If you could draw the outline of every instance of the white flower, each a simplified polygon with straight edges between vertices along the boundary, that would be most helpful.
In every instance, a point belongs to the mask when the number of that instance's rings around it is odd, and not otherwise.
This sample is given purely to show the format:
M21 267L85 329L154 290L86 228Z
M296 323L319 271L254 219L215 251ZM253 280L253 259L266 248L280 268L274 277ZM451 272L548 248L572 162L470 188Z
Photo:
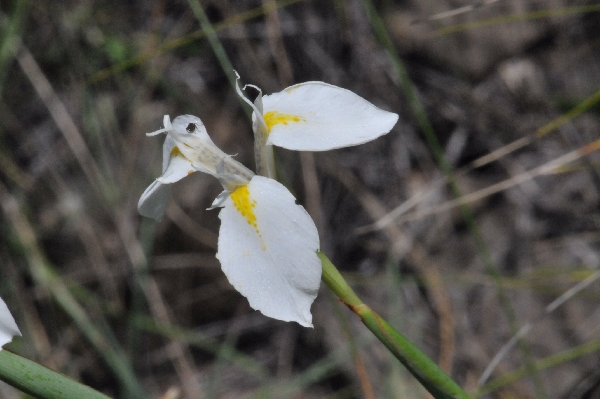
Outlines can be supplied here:
M185 115L179 116L171 123L169 116L165 114L164 119L165 127L147 135L151 136L163 133L168 133L163 146L163 174L145 190L138 203L138 210L141 215L160 220L164 214L171 184L194 172L199 171L207 173L217 177L221 176L226 179L226 184L235 184L237 179L238 185L246 184L255 174L222 151L213 143L200 119L191 115ZM229 187L230 191L235 187Z
M273 145L293 150L306 151L323 151L362 144L375 139L389 132L399 119L397 114L382 110L351 91L322 82L306 82L291 86L278 93L262 96L262 92L258 87L250 85L261 92L253 104L243 95L239 87L236 87L239 95L253 108L253 128L257 142L262 142L265 147ZM257 161L261 163L266 156L257 154ZM270 177L272 174L272 165L266 165Z
M150 185L141 196L138 206L140 214L158 219L164 215L170 184L196 171L208 173L218 178L225 190L216 199L212 207L223 207L219 215L221 219L217 256L230 283L249 300L250 305L267 316L286 321L295 321L304 326L312 326L310 307L317 294L321 276L321 264L316 254L319 247L318 232L312 220L303 207L296 204L295 199L287 189L275 180L255 175L248 169L217 148L210 139L200 119L189 115L176 117L171 125L168 115L164 119L164 128L148 135L167 133L163 149L163 175Z
M21 336L21 333L16 323L7 306L4 301L0 297L0 351L2 348L2 346L12 341L14 336Z
M223 207L219 215L221 222L217 256L230 283L249 300L251 306L268 316L287 321L295 321L304 326L311 326L312 317L309 309L317 294L321 275L321 263L315 252L319 249L318 232L311 218L284 186L269 177L275 177L271 145L297 150L321 151L361 144L374 139L390 131L398 119L398 115L382 110L350 91L320 82L308 82L289 87L281 92L262 97L262 92L253 104L244 97L240 88L236 87L239 95L253 107L253 125L258 176L217 148L210 139L200 119L189 115L179 116L171 123L167 115L164 119L164 128L148 135L167 134L163 149L163 175L148 187L141 197L138 206L139 213L159 220L164 214L171 184L196 171L208 173L218 178L225 190L215 199L211 208Z

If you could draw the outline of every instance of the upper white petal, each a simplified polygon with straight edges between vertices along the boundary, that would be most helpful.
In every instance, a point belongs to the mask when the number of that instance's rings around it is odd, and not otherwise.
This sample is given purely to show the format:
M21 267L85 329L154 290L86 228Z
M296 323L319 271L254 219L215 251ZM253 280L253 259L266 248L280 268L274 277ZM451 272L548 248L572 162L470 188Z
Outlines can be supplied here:
M362 144L389 132L399 119L397 114L382 110L351 91L321 82L306 82L289 87L281 92L263 96L263 116L270 129L269 139L266 143L294 150L321 151ZM270 119L270 112L277 117L277 112L281 115L280 119Z
M218 256L224 272L232 285L249 300L250 306L268 316L285 321L295 321L304 326L312 326L312 317L310 307L316 296L320 284L321 272L321 263L315 252L319 249L318 233L313 221L303 207L296 204L295 199L287 189L275 180L260 176L254 176L248 185L238 189L248 191L235 191L224 201L224 206L219 215L221 222L218 246Z
M16 323L7 306L4 301L0 297L0 351L2 346L12 341L14 336L21 336L21 333Z

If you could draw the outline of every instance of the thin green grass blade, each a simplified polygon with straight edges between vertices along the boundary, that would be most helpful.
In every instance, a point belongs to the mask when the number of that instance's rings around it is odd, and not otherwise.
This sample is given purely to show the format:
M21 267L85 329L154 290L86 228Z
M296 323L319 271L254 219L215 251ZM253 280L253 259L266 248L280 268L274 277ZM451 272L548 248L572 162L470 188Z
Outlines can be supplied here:
M194 14L198 20L206 38L209 42L220 64L223 71L226 75L232 87L235 91L236 79L233 66L230 61L223 46L218 39L214 28L203 9L198 0L188 0L188 3Z
M439 29L435 32L436 36L442 36L467 30L496 25L518 22L518 21L542 19L578 14L583 14L587 13L600 12L600 4L590 4L592 5L567 7L551 10L553 9L535 11L521 14L519 15L505 15L472 22L448 26Z
M209 376L207 385L205 389L207 399L218 398L218 389L223 379L224 372L226 368L227 359L231 357L235 350L234 348L239 338L240 333L233 329L229 329L226 334L224 339L220 344L216 353L216 358L212 366L212 370Z
M198 332L189 331L176 326L159 323L147 316L137 316L132 319L132 323L137 329L157 334L172 340L179 340L191 346L199 348L216 355L221 349L222 344L215 339L204 335ZM236 350L232 345L227 352L222 353L222 358L235 364L249 374L260 379L267 379L269 376L269 371L252 358Z
M54 371L28 359L6 350L0 350L0 379L26 393L37 398L50 399L109 399L109 397L60 373Z
M314 363L310 367L298 374L294 376L291 380L287 381L280 391L277 391L277 397L292 397L301 393L305 387L315 384L336 373L351 350L348 344L339 347L331 351L325 356ZM360 335L354 339L357 349L369 344L374 340L373 335L366 333L369 335Z
M0 99L2 95L5 79L9 70L8 66L14 57L13 47L19 35L24 28L24 23L27 13L29 1L25 0L19 0L13 7L13 11L9 19L5 17L0 20L0 27L1 31L0 42Z
M534 364L537 370L542 370L561 365L567 362L600 350L600 339L599 339L574 348L563 351L547 357L538 361ZM480 397L486 395L495 391L502 387L528 376L528 371L524 366L518 369L505 374L489 382L481 387L473 396L476 397Z
M600 89L593 94L559 117L547 124L543 126L535 132L535 138L541 137L570 121L577 116L585 111L586 111L600 102Z

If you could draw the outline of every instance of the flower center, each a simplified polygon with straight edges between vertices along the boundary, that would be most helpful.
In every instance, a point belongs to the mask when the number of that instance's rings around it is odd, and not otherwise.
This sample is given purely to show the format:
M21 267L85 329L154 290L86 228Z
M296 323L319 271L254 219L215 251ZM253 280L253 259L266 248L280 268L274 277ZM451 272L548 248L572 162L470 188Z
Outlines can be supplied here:
M254 212L254 208L256 204L255 200L251 199L248 187L249 186L245 185L240 187L233 191L230 195L234 205L239 212L256 231L260 235L257 225L256 216Z
M264 114L263 117L267 126L267 130L270 132L273 126L279 124L283 124L287 125L290 122L297 122L306 121L305 119L299 116L294 115L280 112L276 111L271 111Z

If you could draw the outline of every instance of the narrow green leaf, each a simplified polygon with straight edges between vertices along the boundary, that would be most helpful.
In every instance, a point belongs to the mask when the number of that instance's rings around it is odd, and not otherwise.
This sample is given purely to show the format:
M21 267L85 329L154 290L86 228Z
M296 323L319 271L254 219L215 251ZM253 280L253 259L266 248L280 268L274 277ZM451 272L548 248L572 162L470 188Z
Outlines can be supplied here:
M26 358L22 357L7 350L0 350L0 379L24 392L37 398L52 399L109 399L109 397L60 373L54 371Z

